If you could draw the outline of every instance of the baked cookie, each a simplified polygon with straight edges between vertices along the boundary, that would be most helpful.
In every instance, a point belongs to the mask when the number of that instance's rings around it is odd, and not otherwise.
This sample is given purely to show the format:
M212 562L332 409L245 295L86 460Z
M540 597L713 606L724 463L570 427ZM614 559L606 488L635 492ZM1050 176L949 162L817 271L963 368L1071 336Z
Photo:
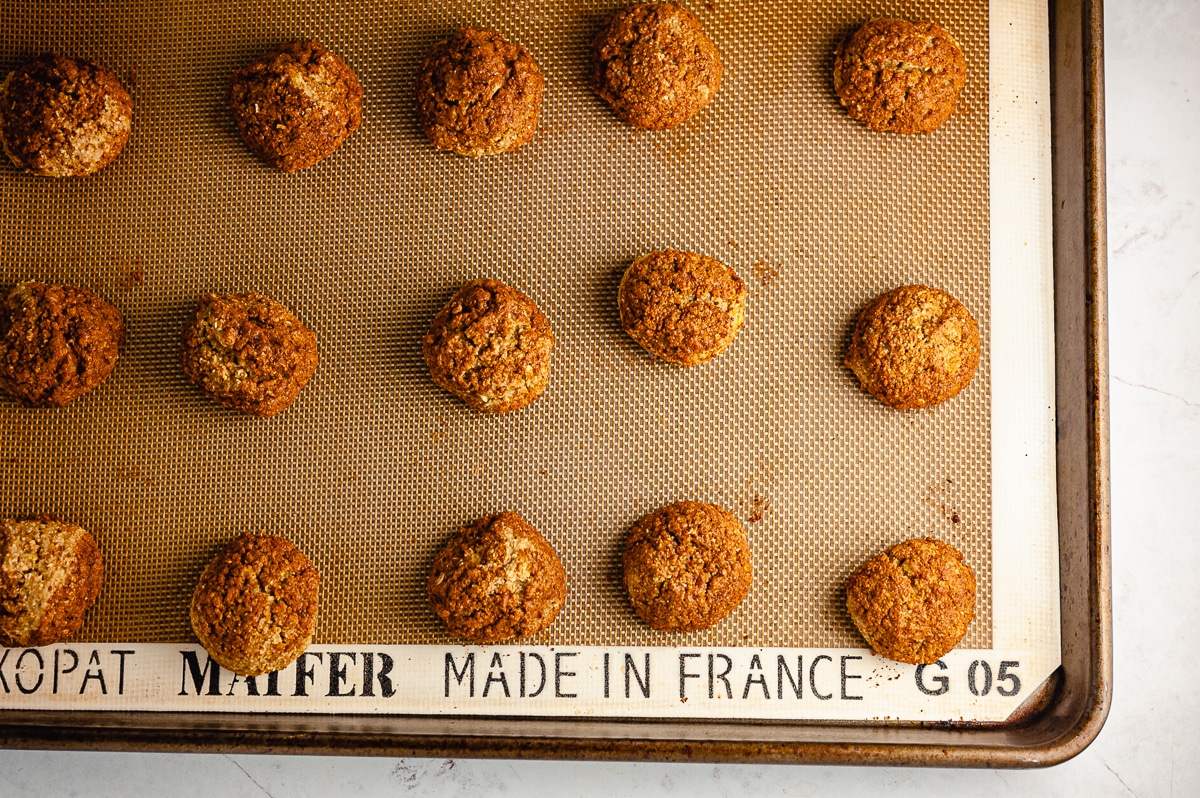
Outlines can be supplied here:
M47 53L12 71L0 86L0 144L15 165L35 174L56 177L80 177L93 174L116 158L124 148L130 136L133 106L131 97L111 71L94 63Z
M416 108L422 129L434 147L473 157L498 154L517 149L532 139L537 126L545 79L528 51L522 46L509 43L497 32L480 28L464 27L455 31L451 37L434 45L425 57L416 79Z
M523 408L539 397L548 384L554 338L546 317L528 296L496 280L484 278L468 282L451 299L435 318L423 340L424 357L434 383L461 399L474 409L495 414Z
M958 645L974 616L976 581L972 569L963 562L963 555L951 545L932 538L906 540L871 559L849 577L846 587L846 605L853 622L873 651L889 659L912 664L931 664Z
M120 310L83 288L25 281L14 286L0 302L0 388L27 405L62 407L95 388L110 375L124 341L125 329Z
M678 365L693 366L710 360L726 350L745 321L746 285L731 268L711 257L675 250L651 252L636 259L623 275L618 292L618 304L623 327L638 344L657 357Z
M647 514L635 523L625 545L623 555L624 585L636 614L651 627L662 631L685 632L711 628L736 608L749 593L753 577L748 540L742 526L732 514L717 505L682 500Z
M81 628L84 614L96 601L103 582L103 561L95 539L89 532L77 526L45 517L32 520L0 519L0 647L34 647L54 644L67 640Z
M837 49L834 65L834 89L850 116L875 130L902 133L930 132L942 125L952 113L965 83L966 65L961 48L945 30L935 23L890 19L878 19L868 22L842 40Z
M277 414L289 406L312 376L319 362L315 334L281 304L257 291L224 295L204 294L183 331L180 361L184 371L193 383L218 403L249 415L267 417Z
M693 15L679 6L667 2L629 6L610 15L593 39L593 88L621 120L631 125L649 129L673 128L693 117L707 105L719 89L723 71L721 59L716 47Z
M898 409L912 409L935 405L954 397L971 382L979 363L981 347L978 324L961 302L942 290L921 285L910 285L896 288L872 300L858 317L844 362L858 377L863 387L882 402Z
M564 605L566 594L565 570L550 543L516 512L505 512L475 521L459 530L434 558L427 585L427 593L431 608L442 619L450 633L475 643L489 643L532 636L548 627Z
M292 172L312 166L331 155L361 124L363 90L355 73L344 60L315 41L301 40L283 44L267 52L232 76L228 88L228 103L242 138L250 149L264 161L285 172Z
M190 607L191 625L199 641L219 665L243 676L254 676L282 669L295 660L311 643L317 618L320 575L307 557L285 538L273 535L242 533L208 564L194 590Z

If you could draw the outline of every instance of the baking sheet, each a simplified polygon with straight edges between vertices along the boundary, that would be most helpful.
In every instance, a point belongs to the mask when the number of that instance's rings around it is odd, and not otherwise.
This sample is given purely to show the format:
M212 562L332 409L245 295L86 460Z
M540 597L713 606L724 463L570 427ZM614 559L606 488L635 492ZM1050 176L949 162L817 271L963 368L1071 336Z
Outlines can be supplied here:
M163 653L163 683L179 684L190 588L209 556L240 530L259 528L288 535L315 560L325 579L317 651L376 649L434 664L409 668L411 697L403 702L284 701L277 708L335 711L497 712L493 704L428 701L445 679L444 652L466 659L423 602L423 581L432 554L459 523L502 509L518 509L555 544L567 568L570 594L563 615L530 645L660 657L728 651L774 663L777 649L815 657L864 656L876 700L733 709L692 701L687 713L732 716L1002 718L1041 678L999 703L997 693L932 703L907 670L869 657L843 613L840 584L857 563L904 537L933 533L964 550L980 581L977 618L950 667L960 673L1024 659L1028 675L1057 665L1053 516L1052 424L1048 304L1049 242L1024 235L1024 250L996 253L997 186L1020 186L1025 172L1048 169L1048 151L1018 147L1010 168L989 159L1004 110L989 102L997 61L986 9L966 4L796 6L769 4L694 6L727 64L723 90L699 118L675 133L639 134L617 122L587 88L589 36L611 4L258 7L240 3L167 10L95 5L79 25L66 4L10 8L3 42L6 67L49 47L109 64L135 93L134 141L115 165L88 181L55 182L2 172L4 281L32 278L72 282L96 289L125 311L130 340L109 383L65 411L32 411L0 403L0 513L55 512L96 531L109 563L105 591L79 638L137 644L139 664ZM619 588L619 548L629 524L647 510L684 497L724 503L748 524L757 579L750 598L714 631L686 635L656 634L635 620ZM548 77L539 137L518 155L473 162L432 150L411 115L413 72L426 48L458 24L485 24L528 46ZM418 342L430 318L461 281L494 275L536 297L558 337L551 388L531 409L499 419L473 414L427 380ZM319 38L357 69L366 92L363 128L326 163L297 175L278 175L247 154L221 104L226 76L267 46L302 35ZM188 385L174 360L179 328L200 292L254 289L286 302L318 332L323 364L293 409L265 423L211 405ZM856 311L875 294L899 283L936 283L962 298L981 321L986 351L974 385L951 403L930 412L896 414L865 396L839 361ZM959 114L933 136L881 136L846 120L827 84L834 42L853 23L884 13L938 19L964 44L970 71ZM751 285L747 325L726 356L692 371L655 363L621 333L614 297L622 268L638 253L667 245L703 252L730 262ZM993 459L1034 489L1033 527L994 496L1014 484L997 485ZM1000 203L1030 211L1011 223L1041 235L1049 203L1001 193ZM1024 40L1045 42L1044 8L1012 3ZM993 332L997 302L1015 312L1003 360ZM1045 78L1036 51L1015 62L1037 92ZM499 709L515 714L569 712L552 701ZM997 628L1017 659L994 658ZM239 703L191 701L188 708L240 709ZM994 282L998 262L1020 282ZM1005 561L1014 581L995 584ZM1009 555L995 552L1002 531Z

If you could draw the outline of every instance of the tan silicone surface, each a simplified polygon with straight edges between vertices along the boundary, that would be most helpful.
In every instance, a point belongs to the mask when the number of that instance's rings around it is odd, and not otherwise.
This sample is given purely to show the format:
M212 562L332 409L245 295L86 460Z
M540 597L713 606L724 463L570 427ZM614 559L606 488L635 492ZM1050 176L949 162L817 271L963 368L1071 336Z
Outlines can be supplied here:
M985 4L954 2L689 2L725 59L724 85L706 111L674 132L640 133L618 121L589 88L591 37L613 2L346 2L82 3L58 1L0 4L0 69L50 49L106 64L123 80L136 101L131 143L114 164L88 180L41 179L0 164L0 283L31 279L81 284L114 302L125 314L128 342L109 381L65 410L31 410L0 398L0 516L53 513L94 531L106 556L106 584L80 639L140 642L190 641L187 605L193 585L214 551L244 529L285 534L312 558L324 577L316 643L441 643L449 640L425 602L424 581L434 553L457 526L484 514L518 510L557 547L569 575L567 607L538 643L862 646L844 610L843 580L860 562L905 537L933 534L961 548L979 578L977 616L963 644L986 648L991 638L987 13ZM656 506L686 498L722 503L745 522L751 541L756 580L748 599L713 631L683 635L654 633L635 618L620 587L620 548L630 523ZM461 23L489 26L527 47L547 77L538 136L517 154L472 160L436 151L424 140L413 112L413 76L426 49ZM479 415L431 383L419 343L432 317L461 283L479 276L497 277L532 296L550 319L557 341L549 390L529 409L498 417ZM365 88L363 127L323 164L289 176L262 164L242 144L223 101L232 71L281 40L318 38L355 68ZM271 420L248 418L214 404L188 383L177 362L180 330L199 294L254 289L280 300L317 332L322 362L293 407ZM985 354L974 384L950 403L929 411L895 412L865 394L841 361L855 315L877 292L917 281L958 295L981 322ZM914 137L876 133L844 116L829 77L836 41L855 23L888 15L935 19L962 43L970 71L959 110L939 132ZM725 355L691 370L654 361L622 332L615 300L621 272L636 255L667 246L708 254L732 265L749 285L746 325Z

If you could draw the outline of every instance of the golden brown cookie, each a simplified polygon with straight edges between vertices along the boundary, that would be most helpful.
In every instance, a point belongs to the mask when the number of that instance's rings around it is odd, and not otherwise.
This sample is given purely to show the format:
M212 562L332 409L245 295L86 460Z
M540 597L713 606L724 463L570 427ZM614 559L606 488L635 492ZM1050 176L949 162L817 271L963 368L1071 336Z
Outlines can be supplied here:
M240 675L253 676L281 669L295 660L311 643L317 618L320 575L306 556L285 538L273 535L242 533L207 565L193 593L190 609L191 625L200 643L218 664Z
M623 327L638 344L659 358L678 365L693 366L714 358L730 345L745 321L746 285L731 268L708 256L666 249L641 256L626 270L618 289L618 304Z
M922 285L898 287L872 300L858 317L844 362L858 377L864 389L886 404L898 409L920 408L939 404L957 395L971 382L979 363L981 347L978 325L962 303L946 292Z
M593 39L593 88L621 120L634 126L650 129L664 129L674 127L695 116L708 104L719 89L723 70L720 54L694 15L679 6L668 3L631 5L619 10L608 18Z
M837 49L834 66L834 88L848 115L875 130L902 133L930 132L942 125L952 113L965 83L966 65L962 50L949 33L935 23L890 19L877 19L868 22L842 40Z
M528 296L496 280L484 278L468 282L451 299L433 321L423 340L424 358L435 383L461 399L474 409L494 413L501 413L525 407L541 395L548 383L554 338L547 318Z
M478 520L460 529L434 558L427 586L427 593L431 608L442 619L450 633L475 643L490 643L532 636L548 627L564 605L566 594L565 570L550 543L516 512L505 512Z
M315 334L281 304L257 291L224 295L203 295L183 332L180 359L184 371L192 382L218 403L246 414L262 417L275 415L289 406L312 376L319 362Z
M635 523L625 545L623 554L624 584L636 614L651 627L664 631L682 632L708 629L732 612L750 592L753 576L748 540L742 526L733 515L719 506L683 500L647 514Z
M117 157L129 139L132 117L132 99L113 73L101 66L87 61L48 53L28 62L9 74L0 87L0 144L14 164L35 174L56 177L81 177L95 173Z
M27 405L62 407L95 388L110 375L124 341L125 329L121 313L109 303L82 288L25 281L13 287L0 303L0 388Z
M292 172L312 166L325 158L345 142L361 123L363 90L357 76L344 60L315 41L301 40L283 44L265 53L232 76L228 89L228 104L243 139L249 148L264 161L285 172Z
M906 540L871 559L849 577L846 587L846 605L853 622L873 651L887 658L911 664L932 664L956 646L963 637L974 615L976 583L972 569L963 562L963 555L951 545L932 538Z
M498 32L480 28L464 27L455 31L451 37L434 45L425 57L416 79L416 107L422 128L434 147L473 157L497 154L514 150L531 140L536 132L545 79L525 47L509 43Z
M0 519L0 647L32 647L49 645L67 640L81 628L84 614L96 601L103 582L103 561L95 539L89 532L77 526L45 517L33 520Z

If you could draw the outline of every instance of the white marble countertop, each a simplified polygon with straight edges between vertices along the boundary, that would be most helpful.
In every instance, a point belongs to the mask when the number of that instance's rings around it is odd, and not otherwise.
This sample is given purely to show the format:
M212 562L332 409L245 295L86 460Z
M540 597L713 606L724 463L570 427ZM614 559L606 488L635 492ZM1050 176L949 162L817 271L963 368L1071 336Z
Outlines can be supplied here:
M1200 554L1200 375L1200 148L1191 137L1200 127L1200 39L1200 4L1192 0L1108 0L1106 14L1107 116L1110 298L1113 596L1116 653L1113 708L1106 726L1094 744L1069 763L1039 771L991 771L401 759L25 752L0 751L0 796L144 796L497 795L556 796L638 794L837 796L888 794L1200 796L1200 690L1188 680L1200 658L1200 639L1187 624L1200 614L1200 594L1190 573Z

